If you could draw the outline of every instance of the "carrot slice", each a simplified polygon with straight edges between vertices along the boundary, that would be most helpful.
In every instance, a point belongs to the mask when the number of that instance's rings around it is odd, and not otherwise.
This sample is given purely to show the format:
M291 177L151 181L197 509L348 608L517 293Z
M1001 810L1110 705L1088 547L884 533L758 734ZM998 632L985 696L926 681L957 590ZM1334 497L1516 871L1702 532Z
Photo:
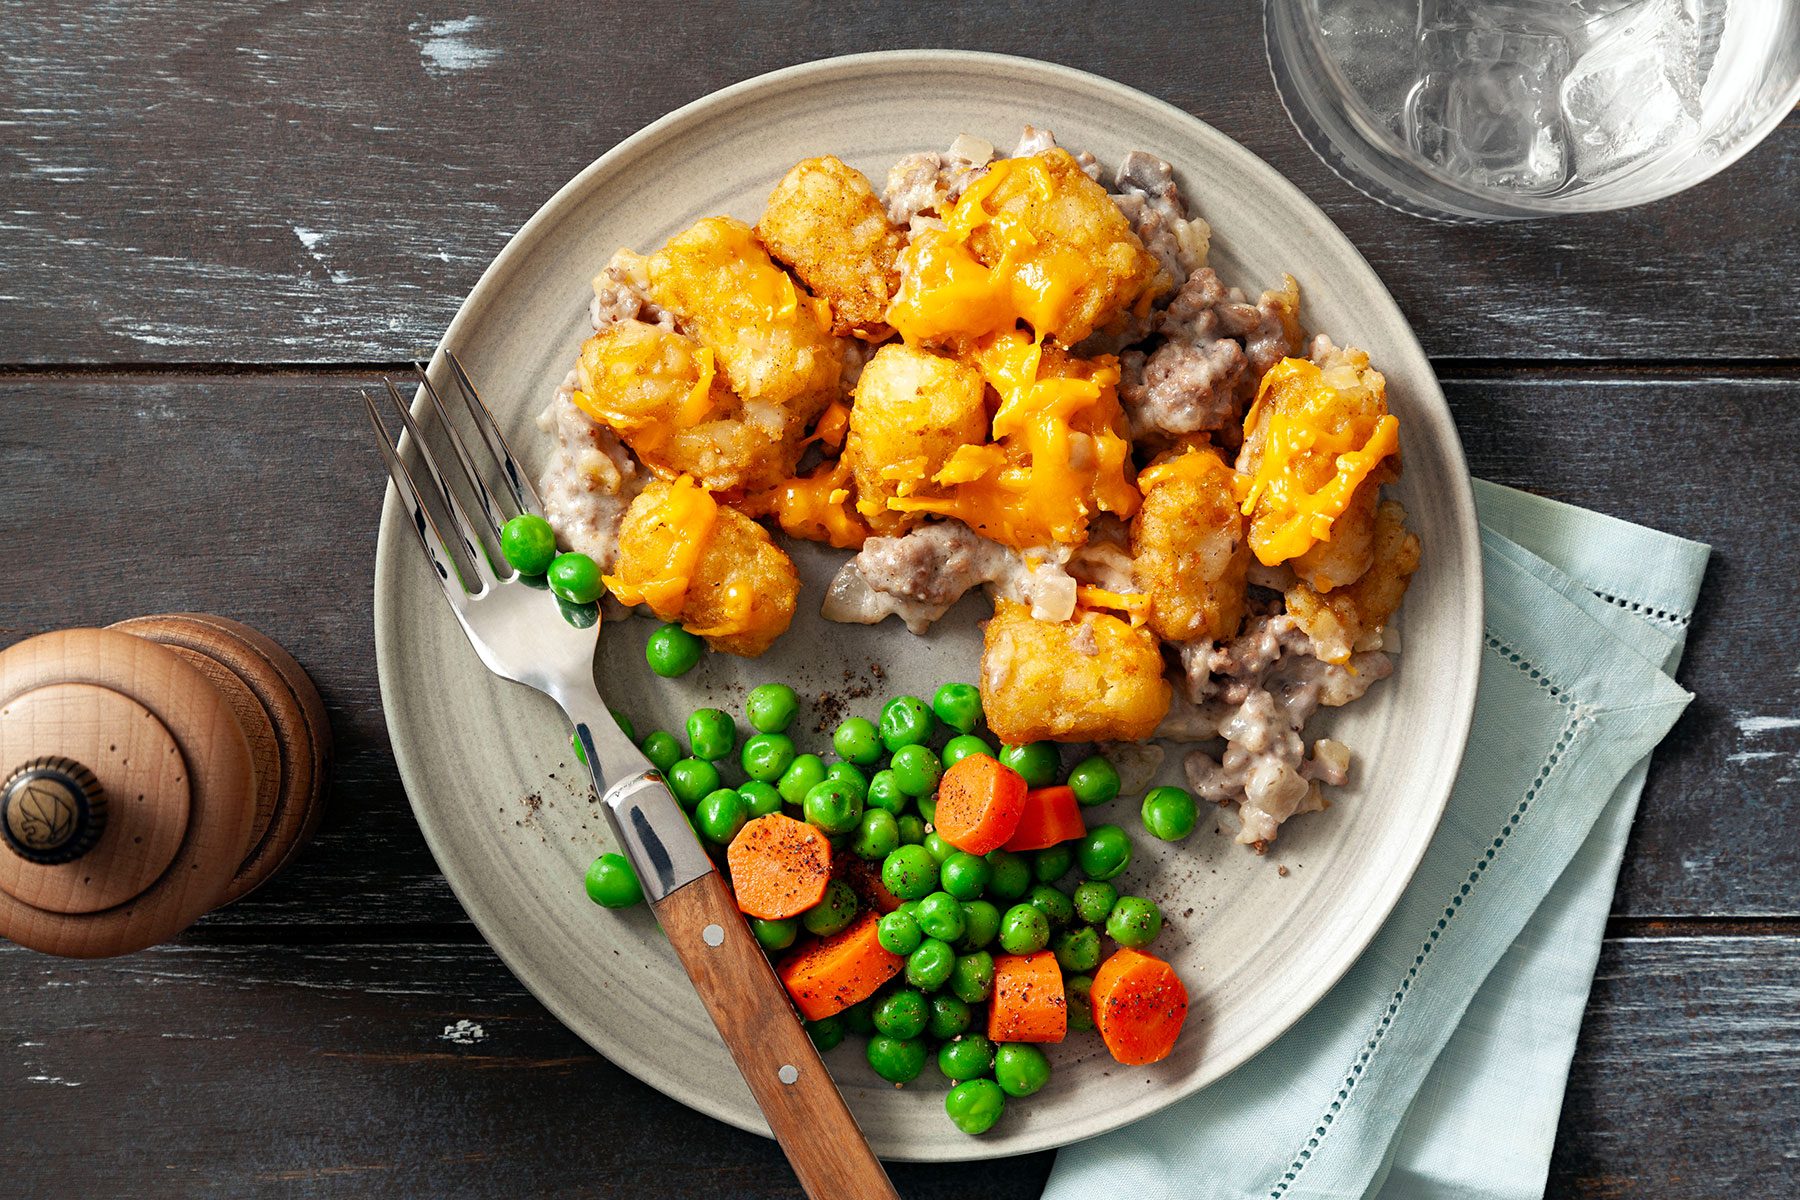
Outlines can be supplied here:
M877 936L878 915L868 911L843 931L792 954L778 965L777 972L799 1012L808 1020L818 1020L836 1014L867 998L902 970L905 961L881 946Z
M993 989L990 1005L988 1036L992 1041L1052 1043L1063 1041L1067 1030L1067 1003L1060 969L1053 952L1046 950L1028 955L1001 955L996 958Z
M896 910L903 902L881 882L878 864L850 855L837 855L833 865L833 875L849 885L866 909L872 909L883 914Z
M820 902L831 876L831 849L825 834L813 826L778 813L750 820L730 843L726 858L739 909L750 916L773 920L794 917Z
M958 849L978 856L1004 846L1015 831L1024 808L1027 789L1024 778L989 755L971 755L958 761L944 774L938 789L934 825L939 837Z
M1090 992L1094 1021L1111 1055L1123 1065L1148 1065L1169 1056L1181 1031L1188 1008L1188 992L1170 965L1165 961L1130 948L1119 948L1096 972Z
M1004 845L1008 851L1040 850L1086 834L1086 826L1080 812L1080 807L1072 788L1060 785L1032 790L1027 793L1019 821L1012 836Z

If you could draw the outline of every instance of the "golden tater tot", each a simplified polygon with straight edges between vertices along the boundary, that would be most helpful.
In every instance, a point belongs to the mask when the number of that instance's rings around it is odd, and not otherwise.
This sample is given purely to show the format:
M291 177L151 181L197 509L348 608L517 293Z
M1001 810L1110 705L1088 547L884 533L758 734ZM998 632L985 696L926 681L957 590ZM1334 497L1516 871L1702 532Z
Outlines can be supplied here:
M841 336L859 334L878 341L889 332L883 316L898 282L897 258L905 242L901 231L890 223L884 206L866 177L834 156L802 160L787 173L771 194L756 232L775 259L789 266L814 294L831 305L833 332Z
M1291 358L1280 359L1265 375L1249 417L1235 467L1251 481L1249 542L1259 561L1270 567L1290 560L1300 578L1322 593L1355 580L1367 569L1372 556L1374 514L1380 485L1398 477L1397 422L1386 410L1384 376L1370 368L1367 354L1359 350L1332 350L1321 363Z
M1143 502L1130 527L1135 583L1151 599L1147 623L1158 636L1172 641L1219 640L1235 636L1242 621L1250 556L1243 517L1232 489L1234 473L1213 448L1196 448L1165 457L1138 476Z
M610 591L625 604L647 603L662 620L673 620L702 637L715 649L746 657L760 656L790 625L796 606L799 582L792 563L763 527L731 508L719 505L687 478L673 482L655 480L632 502L623 519L614 573L605 578Z
M930 480L962 445L985 443L988 431L983 379L973 367L896 343L883 346L865 367L857 385L843 458L851 465L857 493L857 510L877 533L892 534L913 527L922 519L922 513L891 511L886 501L900 496L937 497L947 494L947 488Z
M1297 583L1285 592L1286 610L1318 646L1320 658L1330 662L1346 662L1354 651L1375 648L1365 643L1380 632L1400 606L1412 576L1421 562L1421 545L1417 536L1405 528L1405 509L1396 501L1383 501L1375 512L1372 540L1372 563L1362 577L1323 596L1305 583Z
M1107 614L1083 612L1067 622L1039 621L1020 603L1001 600L985 627L979 691L991 730L1003 743L1016 745L1038 740L1074 742L1101 740L1139 740L1149 737L1169 710L1172 694L1155 634Z
M843 344L829 335L828 305L802 292L787 273L774 263L746 224L728 217L707 217L673 238L648 261L651 300L672 312L684 330L715 355L718 368L753 422L797 430L817 416L838 393Z
M1114 201L1088 176L1066 150L1056 146L1025 161L1042 162L1043 172L994 168L1001 177L983 201L988 211L1003 220L980 225L970 236L970 246L984 263L993 266L1007 250L999 229L1012 220L1035 241L1029 248L1013 251L1017 275L1080 279L1049 329L1037 330L1071 347L1144 296L1158 276L1159 264L1147 251ZM969 189L974 194L982 185L979 179Z
M790 473L799 454L799 439L780 425L771 427L746 421L743 406L715 370L711 352L688 337L634 319L608 325L583 344L577 363L576 406L618 435L646 465L662 476L690 473L712 491L765 485Z

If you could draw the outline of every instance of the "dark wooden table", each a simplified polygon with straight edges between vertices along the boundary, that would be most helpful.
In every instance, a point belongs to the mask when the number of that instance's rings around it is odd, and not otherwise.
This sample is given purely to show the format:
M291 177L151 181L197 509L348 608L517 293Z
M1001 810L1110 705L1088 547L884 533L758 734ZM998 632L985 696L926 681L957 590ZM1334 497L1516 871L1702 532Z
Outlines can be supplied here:
M1274 164L1327 210L1380 271L1437 362L1476 473L1714 544L1715 551L1681 679L1698 697L1657 756L1622 877L1563 1115L1548 1191L1554 1196L1790 1197L1800 1193L1800 828L1790 811L1800 773L1800 649L1796 649L1800 217L1800 121L1791 120L1722 179L1632 212L1498 228L1443 227L1398 216L1354 192L1317 162L1288 125L1264 70L1256 5L1222 2L1170 25L1154 3L1102 18L1076 3L980 9L954 3L645 5L254 3L0 3L0 646L41 631L175 609L217 610L267 630L307 664L329 702L340 749L329 814L311 850L276 883L159 950L84 964L0 947L3 1195L793 1197L794 1181L770 1144L693 1114L595 1056L524 993L468 923L420 840L388 751L375 675L368 594L380 486L354 389L428 351L487 261L540 202L588 161L661 113L725 84L809 58L905 45L974 47L1050 59L1111 76L1196 113ZM1035 1197L1052 1159L1043 1155L973 1167L895 1169L908 1197Z

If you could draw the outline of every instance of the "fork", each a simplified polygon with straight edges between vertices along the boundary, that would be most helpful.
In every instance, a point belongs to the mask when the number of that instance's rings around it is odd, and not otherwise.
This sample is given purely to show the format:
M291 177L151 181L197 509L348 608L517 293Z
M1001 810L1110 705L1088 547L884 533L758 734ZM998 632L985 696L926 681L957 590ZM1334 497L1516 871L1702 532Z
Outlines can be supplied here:
M723 881L658 772L611 718L592 673L600 623L580 628L564 618L554 595L523 583L519 574L487 554L483 538L496 545L507 512L543 515L542 503L458 357L443 351L465 410L479 431L491 472L481 470L425 367L416 366L421 390L451 446L454 476L475 499L478 513L467 509L391 378L383 382L436 499L451 519L459 562L368 392L361 393L392 482L446 600L481 661L495 674L548 694L570 718L618 840L639 876L643 891L803 1187L812 1200L898 1200L896 1193L826 1069ZM498 473L508 506L486 484L489 473Z

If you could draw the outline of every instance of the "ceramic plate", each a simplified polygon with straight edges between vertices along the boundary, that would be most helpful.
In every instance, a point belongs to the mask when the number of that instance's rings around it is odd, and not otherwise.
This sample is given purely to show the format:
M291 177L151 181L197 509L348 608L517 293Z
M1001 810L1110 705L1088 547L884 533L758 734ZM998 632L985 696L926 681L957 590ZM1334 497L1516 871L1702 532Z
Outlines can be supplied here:
M1138 854L1121 890L1157 899L1168 919L1156 948L1175 963L1193 995L1193 1012L1175 1055L1152 1068L1119 1067L1093 1035L1075 1035L1054 1053L1055 1081L980 1140L960 1135L944 1117L936 1072L901 1090L874 1077L853 1041L826 1058L881 1156L943 1161L1027 1152L1086 1138L1149 1114L1218 1079L1276 1039L1340 977L1390 911L1429 841L1453 782L1473 705L1482 616L1478 545L1471 491L1457 436L1427 360L1379 278L1321 212L1271 168L1199 120L1116 83L1044 63L963 52L898 52L813 63L738 84L681 109L620 144L566 185L515 236L482 278L445 335L482 385L511 441L536 472L547 444L533 424L586 336L590 279L620 245L648 251L697 218L724 212L754 222L772 185L799 158L834 153L879 181L896 158L971 133L1008 148L1028 121L1110 164L1139 147L1175 163L1185 193L1214 227L1211 262L1227 280L1257 291L1290 271L1300 280L1306 326L1368 349L1388 379L1390 406L1402 419L1405 477L1397 490L1426 549L1403 613L1404 650L1396 674L1358 704L1317 721L1358 753L1352 781L1327 812L1294 820L1267 858L1232 843L1233 817L1210 812L1186 844L1164 845L1143 834L1130 796L1097 814L1133 830ZM460 901L508 966L567 1025L615 1063L683 1102L747 1130L767 1129L649 912L599 910L582 893L583 869L608 843L607 829L552 702L484 672L443 604L390 495L377 554L375 613L381 682L394 752L425 837ZM659 682L643 666L647 620L603 629L598 672L603 692L643 730L672 728L702 703L735 709L756 682L786 679L815 701L799 722L807 737L848 710L873 717L884 696L976 677L982 602L972 598L923 639L890 622L875 628L827 624L817 614L823 583L842 554L808 545L795 550L806 586L793 630L761 661L711 654L685 679Z

